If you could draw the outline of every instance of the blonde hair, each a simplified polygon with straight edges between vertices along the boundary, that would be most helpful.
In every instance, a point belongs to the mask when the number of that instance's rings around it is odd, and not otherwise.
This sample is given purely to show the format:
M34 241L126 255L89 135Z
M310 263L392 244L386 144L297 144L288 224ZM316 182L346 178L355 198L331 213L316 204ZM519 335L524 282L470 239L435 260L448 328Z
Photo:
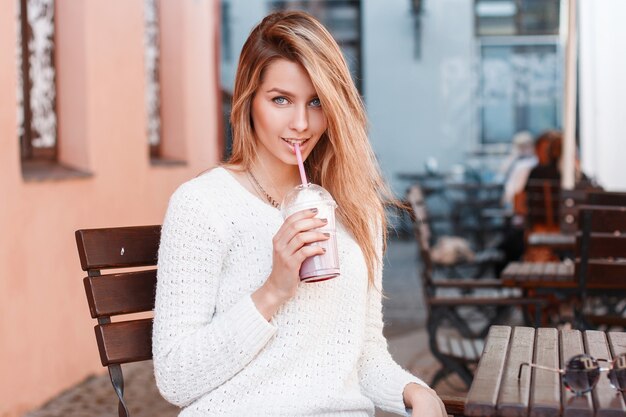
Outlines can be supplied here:
M337 217L358 243L364 255L368 272L368 283L374 285L376 267L383 261L377 257L377 246L382 245L384 250L387 236L387 223L384 206L386 202L399 205L384 182L368 139L367 130L367 120L363 103L350 75L347 64L336 42L322 24L306 13L297 11L274 12L265 18L252 31L242 49L235 80L231 118L233 141L233 152L228 164L249 168L256 154L256 143L251 118L252 100L262 81L264 70L276 59L284 59L301 64L308 74L321 102L327 121L327 129L305 162L312 183L319 184L330 192L338 204ZM382 242L378 240L378 227L382 227Z

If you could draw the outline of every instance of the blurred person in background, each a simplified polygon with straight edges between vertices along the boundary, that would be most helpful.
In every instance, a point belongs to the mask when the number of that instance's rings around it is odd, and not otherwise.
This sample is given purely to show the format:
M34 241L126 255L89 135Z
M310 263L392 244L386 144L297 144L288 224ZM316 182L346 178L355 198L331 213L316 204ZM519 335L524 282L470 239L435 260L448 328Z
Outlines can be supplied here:
M513 215L505 230L502 240L497 246L504 254L504 259L495 266L495 272L498 277L508 263L520 260L525 251L524 237L525 233L526 197L525 189L531 176L536 179L556 179L560 178L559 168L562 134L555 130L549 130L542 133L534 142L534 157L513 168L511 175L512 179L507 183L509 185L508 192L513 194L505 195L507 201L503 203L513 210ZM505 194L507 190L505 186Z
M533 144L534 142L532 134L527 131L520 131L514 135L511 153L503 162L500 168L500 172L503 177L504 189L502 200L502 205L508 208L512 207L515 194L523 189L530 171L537 163L538 161Z

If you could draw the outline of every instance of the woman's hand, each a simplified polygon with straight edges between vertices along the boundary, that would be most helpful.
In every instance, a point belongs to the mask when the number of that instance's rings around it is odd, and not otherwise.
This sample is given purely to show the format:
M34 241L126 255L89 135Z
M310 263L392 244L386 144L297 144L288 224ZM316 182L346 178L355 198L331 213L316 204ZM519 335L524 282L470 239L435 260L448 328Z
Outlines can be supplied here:
M252 296L253 300L265 318L269 320L280 306L295 296L298 287L300 283L299 271L302 264L307 257L324 254L324 249L319 246L308 246L309 243L327 240L329 236L321 232L313 230L322 227L327 223L326 219L319 219L314 217L317 213L317 209L308 209L295 213L287 218L273 239L273 260L272 271L266 282Z
M414 383L410 383L405 388L403 395L405 403L412 409L411 417L447 417L447 413L444 404L437 394L433 389Z

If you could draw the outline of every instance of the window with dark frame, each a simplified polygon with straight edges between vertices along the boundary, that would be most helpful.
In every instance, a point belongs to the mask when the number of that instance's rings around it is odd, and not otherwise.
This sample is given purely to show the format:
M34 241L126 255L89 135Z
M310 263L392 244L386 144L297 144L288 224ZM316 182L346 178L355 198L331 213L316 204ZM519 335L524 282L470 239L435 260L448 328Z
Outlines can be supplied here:
M160 37L158 13L159 13L158 0L144 0L144 48L145 68L146 88L145 99L147 115L147 132L149 147L149 151L151 159L159 159L161 156L161 97L159 65L160 61Z
M361 15L361 5L359 0L277 0L268 2L272 10L280 10L295 9L307 12L319 19L331 33L339 45L348 63L354 81L358 89L362 91L362 82Z
M475 0L475 30L477 36L487 36L552 35L558 35L559 27L560 0Z
M479 112L480 140L483 144L508 143L517 131L527 130L536 135L547 129L559 129L561 123L559 110L562 93L562 56L558 40L559 26L560 0L474 0L475 30L478 42L479 76Z
M55 0L19 0L19 6L17 10L17 18L19 25L17 36L18 94L18 135L20 143L21 159L23 163L27 162L48 161L53 162L57 160L56 72L54 63L55 41Z

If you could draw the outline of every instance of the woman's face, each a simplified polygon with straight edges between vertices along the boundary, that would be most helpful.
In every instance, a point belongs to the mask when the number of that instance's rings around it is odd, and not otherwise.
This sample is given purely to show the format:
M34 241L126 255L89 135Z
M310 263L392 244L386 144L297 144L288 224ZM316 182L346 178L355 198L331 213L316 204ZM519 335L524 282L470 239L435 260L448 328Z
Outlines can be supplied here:
M252 117L254 129L258 143L258 157L263 158L263 162L297 165L294 143L299 143L303 159L307 158L327 128L327 122L315 89L306 71L300 64L282 58L271 63L265 70L262 82L255 94L252 104Z

